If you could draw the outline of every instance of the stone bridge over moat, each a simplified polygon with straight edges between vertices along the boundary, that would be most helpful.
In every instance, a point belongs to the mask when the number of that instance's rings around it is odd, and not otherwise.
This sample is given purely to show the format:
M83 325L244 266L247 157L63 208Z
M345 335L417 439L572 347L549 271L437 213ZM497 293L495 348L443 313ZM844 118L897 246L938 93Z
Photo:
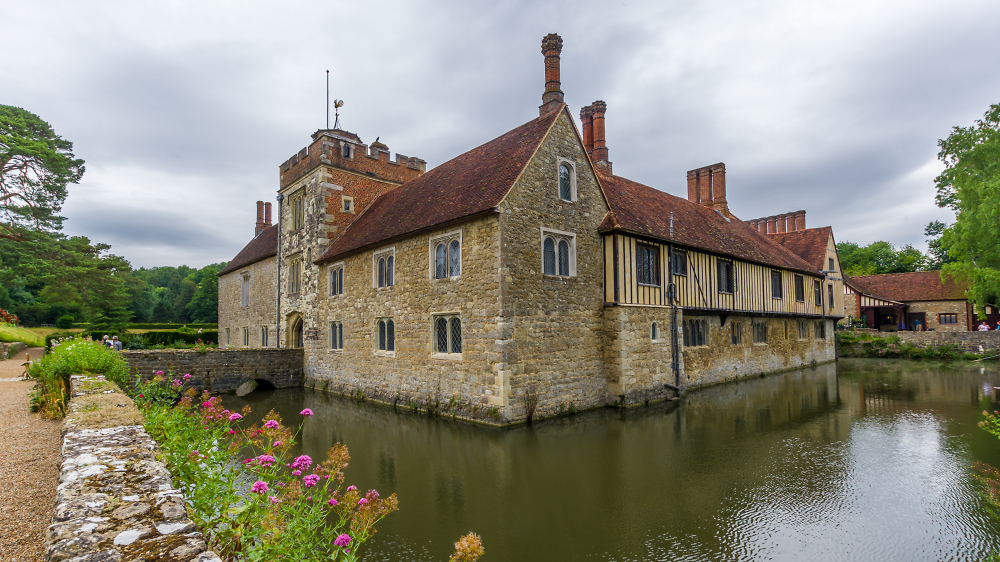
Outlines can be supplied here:
M173 373L175 379L190 373L192 377L186 386L206 390L215 393L235 391L242 384L250 380L265 381L276 388L300 387L303 383L303 349L263 349L213 350L203 353L193 350L145 350L123 351L122 355L132 372L139 374L144 381L152 378L156 372Z

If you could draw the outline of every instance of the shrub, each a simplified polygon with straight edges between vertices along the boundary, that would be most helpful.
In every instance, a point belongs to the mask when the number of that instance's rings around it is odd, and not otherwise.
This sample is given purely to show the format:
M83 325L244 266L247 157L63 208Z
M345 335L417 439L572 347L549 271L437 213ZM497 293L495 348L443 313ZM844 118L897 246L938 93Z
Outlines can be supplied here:
M56 322L56 327L65 330L73 328L74 318L72 315L67 314L58 318Z
M60 341L56 341L51 352L33 364L29 372L30 376L39 382L31 398L31 409L53 418L63 417L69 394L69 377L74 374L90 373L103 375L109 380L124 388L130 384L129 372L126 363L117 352L98 343L85 338L71 338Z

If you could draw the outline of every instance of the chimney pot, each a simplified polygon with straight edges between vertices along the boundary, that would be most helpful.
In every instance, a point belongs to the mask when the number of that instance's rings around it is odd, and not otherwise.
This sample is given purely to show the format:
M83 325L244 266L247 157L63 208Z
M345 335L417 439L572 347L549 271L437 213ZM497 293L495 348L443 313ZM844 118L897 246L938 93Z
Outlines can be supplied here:
M767 233L777 233L777 216L771 216L766 219L767 221Z
M264 201L256 201L257 211L257 217L255 227L255 236L259 234L264 228Z
M800 210L795 213L795 226L796 230L806 230L806 210Z
M693 203L700 203L698 184L698 174L697 170L691 170L687 172L688 200Z
M724 163L719 163L710 167L712 190L712 206L727 216L731 216L728 207L726 185L726 175Z
M605 115L607 108L607 104L601 100L597 100L591 106L593 114L593 147L592 158L595 162L610 168L609 155L605 137Z
M540 115L544 115L557 108L563 103L564 95L561 90L560 67L560 55L563 42L560 36L553 33L544 37L541 46L541 51L545 58L545 77L546 81L540 108Z
M781 214L777 216L777 233L785 233L787 230L787 214Z

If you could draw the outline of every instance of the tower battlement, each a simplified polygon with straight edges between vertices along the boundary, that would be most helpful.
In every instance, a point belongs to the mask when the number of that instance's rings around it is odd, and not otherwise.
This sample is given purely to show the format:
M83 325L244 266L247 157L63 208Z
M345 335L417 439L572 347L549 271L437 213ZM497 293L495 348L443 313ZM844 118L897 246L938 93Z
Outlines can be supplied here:
M377 140L369 145L364 143L356 134L338 129L320 129L312 135L314 141L280 165L280 188L283 189L309 174L316 166L325 165L394 183L403 183L420 175L426 170L426 161L417 157L406 156L397 152L395 160L390 159L389 147Z

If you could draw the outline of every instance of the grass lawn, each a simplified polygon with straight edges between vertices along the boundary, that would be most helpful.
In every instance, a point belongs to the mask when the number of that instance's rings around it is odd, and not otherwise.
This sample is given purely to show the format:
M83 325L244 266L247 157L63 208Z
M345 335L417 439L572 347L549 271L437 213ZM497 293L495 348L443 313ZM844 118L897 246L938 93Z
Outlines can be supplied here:
M7 342L24 342L30 347L40 347L44 345L44 339L47 334L57 330L46 328L39 328L31 329L16 327L8 325L0 325L0 341ZM39 335L38 331L45 331Z

